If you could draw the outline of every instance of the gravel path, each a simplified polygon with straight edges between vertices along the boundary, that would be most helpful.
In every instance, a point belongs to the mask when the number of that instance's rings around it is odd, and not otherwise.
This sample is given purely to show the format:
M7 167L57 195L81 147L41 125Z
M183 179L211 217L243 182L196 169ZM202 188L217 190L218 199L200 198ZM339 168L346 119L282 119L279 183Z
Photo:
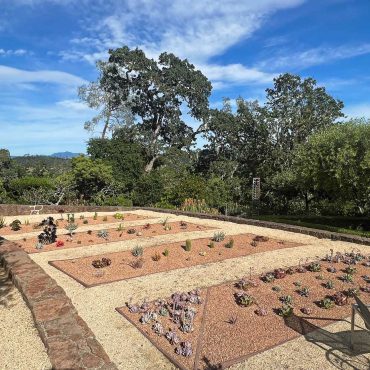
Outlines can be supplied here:
M51 369L51 365L44 346L35 327L31 313L22 298L19 292L7 278L2 268L0 268L0 365L0 370L42 370Z
M131 325L115 311L116 307L122 306L132 297L137 301L169 296L173 291L189 290L198 287L210 286L243 276L252 266L257 274L277 267L295 265L302 259L313 258L327 254L332 247L336 251L348 251L357 248L366 254L370 252L370 247L341 242L315 238L310 236L248 225L241 225L221 221L191 218L184 216L169 215L171 221L182 220L219 228L229 235L238 234L247 232L266 236L277 239L297 242L303 245L285 251L279 250L232 259L217 263L192 267L187 269L177 270L136 278L87 289L48 264L49 260L72 258L91 255L101 254L103 247L106 252L126 250L138 244L138 240L95 246L35 254L31 256L50 276L54 278L72 300L80 315L92 330L112 360L121 369L173 369L173 365L157 350ZM345 345L338 346L336 340L320 341L302 337L251 358L243 364L236 365L234 369L336 369L340 368L357 369L369 369L370 355L361 353L352 357L345 350ZM141 239L139 244L144 247L166 242L171 242L210 236L214 234L214 230L192 233L161 236ZM332 324L320 333L349 331L350 324ZM133 211L136 213L162 219L168 215L145 211ZM346 333L339 333L337 338L342 338Z

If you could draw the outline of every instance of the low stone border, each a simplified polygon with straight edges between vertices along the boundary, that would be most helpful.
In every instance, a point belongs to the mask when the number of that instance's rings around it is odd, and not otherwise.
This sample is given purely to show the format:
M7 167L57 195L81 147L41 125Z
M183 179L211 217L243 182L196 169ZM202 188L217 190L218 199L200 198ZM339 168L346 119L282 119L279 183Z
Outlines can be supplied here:
M112 363L93 333L82 319L62 288L38 265L16 244L0 237L0 261L18 289L27 305L31 311L36 327L47 350L53 369L65 369L116 370L116 366Z

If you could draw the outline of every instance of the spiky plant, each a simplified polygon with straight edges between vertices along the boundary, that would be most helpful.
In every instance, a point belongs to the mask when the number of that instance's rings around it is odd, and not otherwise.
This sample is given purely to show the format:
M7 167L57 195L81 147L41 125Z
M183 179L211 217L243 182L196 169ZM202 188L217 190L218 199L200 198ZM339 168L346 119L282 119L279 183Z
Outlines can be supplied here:
M215 233L214 234L212 240L215 242L220 242L224 240L226 235L225 234L224 232L217 232Z
M325 309L329 309L333 308L335 303L334 302L331 298L327 297L325 298L323 298L320 302L320 307Z
M278 310L278 314L283 317L288 317L292 315L294 310L294 309L291 305L285 304Z
M137 246L134 247L131 251L132 255L136 257L139 257L143 255L143 247L137 245Z
M109 232L106 230L100 230L99 232L98 230L97 236L103 239L107 240L109 236Z
M311 262L313 263L310 263L308 267L309 271L314 272L319 272L321 271L321 267L320 263L316 262Z

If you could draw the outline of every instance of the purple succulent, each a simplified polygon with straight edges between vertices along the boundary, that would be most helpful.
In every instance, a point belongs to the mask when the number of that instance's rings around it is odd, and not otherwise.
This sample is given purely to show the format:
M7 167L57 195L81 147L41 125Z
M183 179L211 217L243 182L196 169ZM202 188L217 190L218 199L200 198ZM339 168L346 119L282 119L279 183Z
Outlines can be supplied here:
M266 316L268 313L266 309L262 307L259 307L259 308L255 310L255 313L259 316Z
M179 355L183 355L181 356L187 357L191 356L193 352L192 350L192 346L190 342L186 341L185 342L181 342L180 347L179 345L176 349L176 353Z
M171 345L176 344L178 344L180 340L175 331L170 329L165 335L167 340L169 341Z
M162 335L164 334L164 329L162 324L158 321L152 326L153 331L157 334L161 336Z

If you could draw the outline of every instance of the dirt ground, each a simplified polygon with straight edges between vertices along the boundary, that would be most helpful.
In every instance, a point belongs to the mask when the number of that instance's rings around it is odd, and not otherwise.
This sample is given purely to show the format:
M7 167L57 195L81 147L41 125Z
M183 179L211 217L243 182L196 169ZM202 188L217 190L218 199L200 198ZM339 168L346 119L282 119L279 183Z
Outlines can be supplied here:
M182 220L220 229L228 235L251 233L297 243L302 245L293 248L264 252L218 262L144 276L87 289L60 271L49 265L47 261L89 256L101 254L101 248L94 246L34 254L30 257L43 268L66 292L82 317L94 333L113 362L122 370L147 369L173 369L174 367L137 329L121 316L114 308L123 306L132 297L136 301L168 296L175 291L187 291L199 287L206 287L242 277L248 273L251 267L256 274L284 266L297 265L301 259L314 259L328 253L331 248L342 252L358 248L362 253L369 253L370 249L366 246L324 239L319 239L310 236L248 225L240 225L227 222L163 214L155 212L137 210L132 212L149 217L154 223L168 216L171 222ZM234 366L234 369L370 369L370 337L362 330L363 324L359 321L356 350L353 356L349 351L347 343L351 323L343 322L334 324L254 356L244 362ZM215 230L208 230L182 234L163 235L150 238L142 238L140 244L143 248L163 243L172 243L185 240L212 236ZM104 247L107 253L117 252L131 249L137 244L137 240L109 243Z

